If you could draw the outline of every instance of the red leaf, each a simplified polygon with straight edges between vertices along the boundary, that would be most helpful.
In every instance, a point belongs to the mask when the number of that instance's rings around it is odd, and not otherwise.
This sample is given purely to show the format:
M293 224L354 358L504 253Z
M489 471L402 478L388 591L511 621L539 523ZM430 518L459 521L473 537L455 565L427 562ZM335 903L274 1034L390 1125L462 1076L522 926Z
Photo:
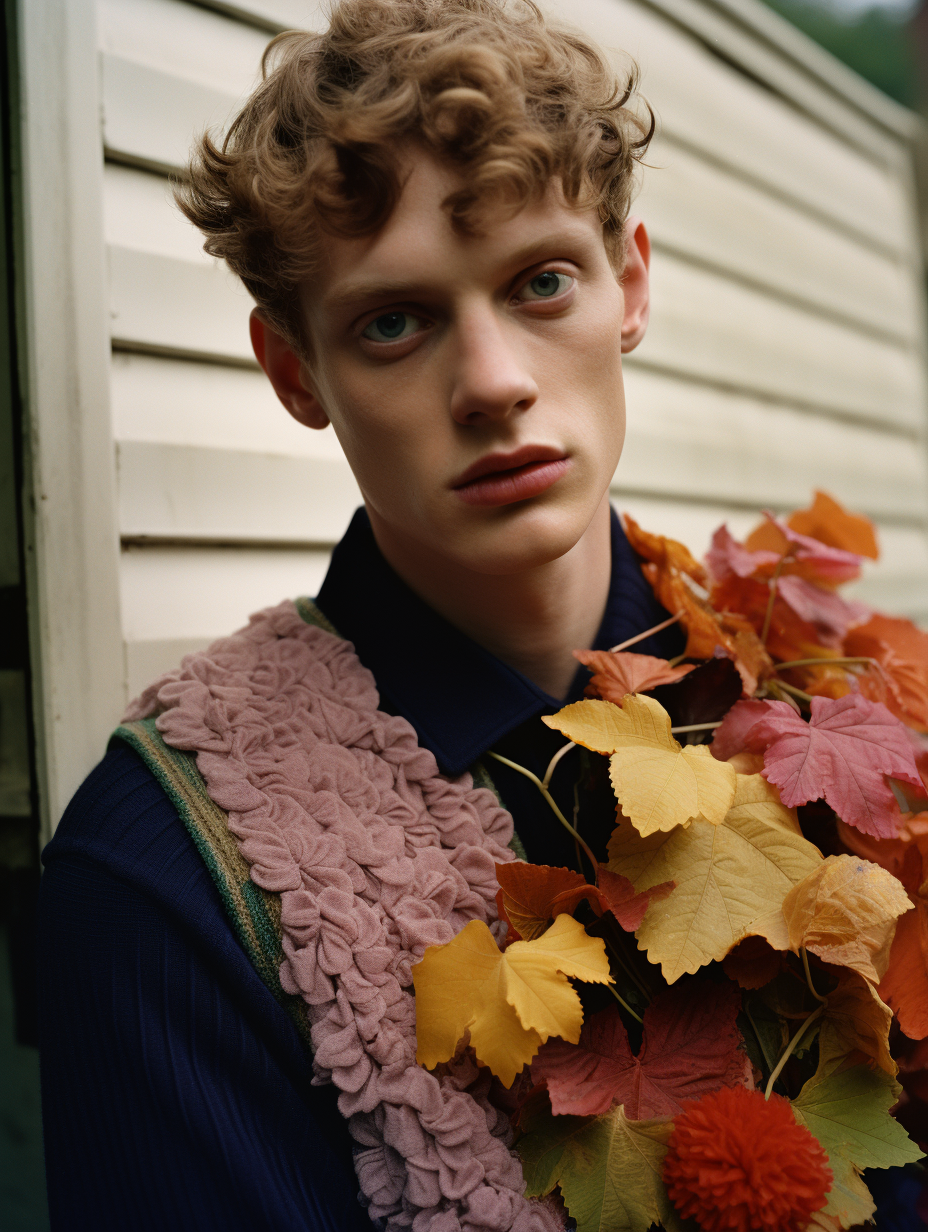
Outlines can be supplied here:
M682 1103L723 1087L743 1085L750 1068L736 1023L741 997L733 985L720 985L704 980L691 980L660 993L645 1012L643 1044L637 1058L632 1055L618 1009L611 1006L591 1016L583 1027L578 1045L550 1039L540 1050L531 1068L534 1082L546 1081L554 1114L598 1115L621 1103L629 1119L671 1118L680 1112Z
M694 665L670 666L666 660L647 655L634 653L587 650L574 650L574 657L594 672L589 688L603 699L620 705L625 695L630 693L647 692L659 685L673 683L692 671Z
M743 700L736 703L724 718L719 728L715 730L713 739L710 745L710 751L718 760L726 760L743 751L754 752L762 752L767 744L761 743L755 748L752 742L753 731L763 718L778 713L778 706L795 714L786 703L760 700Z
M835 700L813 697L811 704L811 720L807 723L783 703L771 703L771 712L746 732L750 744L766 743L763 775L780 789L782 803L790 808L823 797L845 823L877 838L893 838L898 832L899 807L885 776L890 775L919 786L920 782L911 746L902 723L883 706L854 693Z
M602 905L605 909L610 910L625 931L635 932L641 924L650 903L666 898L675 887L675 882L671 880L654 886L640 893L636 893L632 882L621 874L613 872L601 866L596 874Z
M650 902L662 900L674 889L675 881L664 882L637 894L630 879L601 867L597 873L598 886L589 885L581 874L568 869L515 862L495 865L500 888L497 898L500 918L505 919L513 933L525 940L531 940L543 934L551 920L561 913L572 914L582 900L588 901L597 915L610 910L624 930L633 931L639 927Z

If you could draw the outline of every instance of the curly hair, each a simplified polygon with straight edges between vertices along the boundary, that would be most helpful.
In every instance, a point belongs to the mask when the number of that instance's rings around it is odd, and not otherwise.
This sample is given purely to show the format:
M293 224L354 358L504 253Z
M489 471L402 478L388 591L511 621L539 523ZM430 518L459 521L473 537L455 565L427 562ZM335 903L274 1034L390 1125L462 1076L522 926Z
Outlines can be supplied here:
M479 234L480 214L490 205L516 211L558 180L568 205L599 210L607 248L618 269L623 259L623 233L634 185L634 171L654 132L654 116L647 104L636 110L637 68L632 64L622 80L595 45L578 33L547 21L532 0L339 0L324 34L289 31L272 40L263 59L263 80L233 122L220 146L206 133L195 148L186 179L174 189L181 211L206 234L205 251L224 259L244 283L270 323L301 353L307 352L294 288L315 270L326 235L357 236L376 233L388 219L400 194L396 154L402 146L417 146L459 172L462 185L444 203L455 229Z

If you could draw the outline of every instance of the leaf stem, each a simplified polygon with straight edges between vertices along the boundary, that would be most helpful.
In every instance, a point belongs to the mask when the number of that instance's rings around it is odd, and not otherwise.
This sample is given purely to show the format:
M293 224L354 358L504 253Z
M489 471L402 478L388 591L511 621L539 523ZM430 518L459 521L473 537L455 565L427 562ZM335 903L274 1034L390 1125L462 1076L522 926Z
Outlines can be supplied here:
M811 1023L815 1020L824 1012L825 1004L823 1003L804 1020L787 1045L775 1068L771 1074L765 1090L765 1100L769 1100L774 1085L784 1067Z
M661 631L682 618L685 613L682 609L666 620L632 637L621 643L609 648L609 653L617 653Z
M769 591L769 596L760 638L761 642L766 646L778 587L777 584L781 573L788 559L793 554L793 545L789 544L781 556L768 583Z
M776 664L774 670L778 672L784 670L800 667L824 665L838 666L855 665L876 665L877 661L871 657L865 656L857 657L817 658L810 658L791 661Z
M489 749L488 755L523 775L534 782L560 822L581 846L587 855L594 871L599 867L599 863L586 842L570 822L566 819L541 779L525 767Z
M813 700L811 695L797 688L782 681L777 681L776 686L802 701L809 703Z
M814 985L811 974L807 951L805 947L801 947L801 954L806 980L808 987L814 998L824 1005L827 1001L827 998L819 994Z
M576 747L575 742L569 742L560 748L551 759L541 782L543 787L548 788L554 771L561 758L572 749Z
M713 730L721 726L723 721L698 723L671 727L671 732L675 734L680 733Z
M607 985L609 990L622 1007L639 1023L643 1025L643 1020L618 993L612 985Z

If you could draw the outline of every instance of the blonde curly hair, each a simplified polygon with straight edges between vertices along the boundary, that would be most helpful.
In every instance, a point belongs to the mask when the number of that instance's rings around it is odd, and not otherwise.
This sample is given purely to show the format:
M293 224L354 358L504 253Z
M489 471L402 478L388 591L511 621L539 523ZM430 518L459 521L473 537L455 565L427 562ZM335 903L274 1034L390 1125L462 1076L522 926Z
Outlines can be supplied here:
M388 219L399 196L397 149L415 145L460 172L462 186L444 201L454 228L479 234L481 212L492 206L516 211L558 180L568 205L599 209L606 245L618 269L623 259L623 227L633 191L635 169L654 132L654 117L647 104L636 108L637 69L632 63L620 78L599 48L576 31L548 22L532 0L339 0L324 34L289 31L272 40L263 58L263 80L233 122L220 146L206 133L195 148L186 180L175 187L180 210L206 235L205 251L224 259L245 284L269 322L301 353L307 353L295 287L315 270L326 235L356 236L376 233Z

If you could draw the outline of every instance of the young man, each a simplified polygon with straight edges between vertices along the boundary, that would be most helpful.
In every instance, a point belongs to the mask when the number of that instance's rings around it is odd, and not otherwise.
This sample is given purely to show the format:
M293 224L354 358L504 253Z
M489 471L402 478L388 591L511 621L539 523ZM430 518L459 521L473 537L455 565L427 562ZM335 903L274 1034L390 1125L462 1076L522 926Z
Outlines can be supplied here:
M635 164L650 134L599 52L579 36L551 26L523 0L343 0L325 36L283 35L269 55L270 72L219 149L204 140L183 207L255 295L254 350L285 408L310 430L333 424L364 497L315 602L281 605L146 691L127 724L74 800L46 854L43 926L43 1082L50 1203L54 1228L364 1228L552 1230L564 1224L557 1210L524 1200L500 1096L462 1062L435 1076L417 1068L409 968L427 945L451 938L469 918L495 919L493 861L524 853L534 862L577 866L577 851L530 781L491 752L540 774L561 740L539 720L585 688L573 650L610 647L664 620L607 499L625 433L621 357L642 339L648 318L648 240L643 224L626 220ZM563 812L578 808L589 844L601 853L615 816L612 794L575 749L551 784ZM634 647L667 657L682 648L673 626ZM506 812L486 789L488 770Z

